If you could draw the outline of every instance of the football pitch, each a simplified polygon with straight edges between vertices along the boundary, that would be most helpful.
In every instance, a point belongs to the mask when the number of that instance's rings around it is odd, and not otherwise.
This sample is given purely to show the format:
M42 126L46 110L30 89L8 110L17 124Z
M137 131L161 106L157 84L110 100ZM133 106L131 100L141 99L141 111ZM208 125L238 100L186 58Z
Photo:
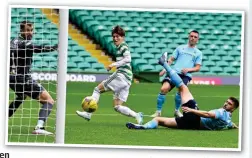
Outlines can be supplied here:
M106 145L118 145L149 146L184 147L200 147L223 148L238 148L238 129L221 131L203 131L185 130L171 129L160 127L154 130L130 130L125 127L126 122L136 122L134 118L124 116L114 111L113 107L112 92L105 93L101 95L98 109L92 116L91 120L87 121L75 114L75 110L81 110L81 102L83 97L91 95L93 90L97 83L68 83L67 88L67 100L65 138L65 144L83 144ZM190 85L190 90L194 96L201 110L209 110L221 107L225 101L230 96L234 96L239 98L239 86L218 86ZM156 99L161 85L157 83L154 84L144 83L133 84L131 88L127 103L130 108L138 112L140 111L144 113L144 115L151 115L155 111L156 105ZM172 117L174 110L174 95L176 91L175 89L167 95L165 104L163 108L162 115ZM233 113L233 120L237 125L239 122L239 112L238 110ZM144 123L145 123L153 118L146 116L144 118Z
M202 131L186 130L170 129L162 127L154 130L130 130L125 127L126 122L136 122L134 118L124 116L114 111L113 107L112 92L101 94L98 110L93 115L91 120L87 121L75 114L75 110L81 110L81 102L84 97L91 95L94 87L98 85L96 83L67 82L66 107L65 138L65 144L83 144L106 145L122 145L145 146L185 147L238 148L238 130L212 131ZM56 137L52 136L46 136L32 135L31 133L37 122L37 118L39 110L40 104L35 101L27 100L17 111L14 116L8 120L8 142L35 142L54 143ZM138 84L133 84L131 88L129 97L126 105L135 111L144 113L144 123L152 119L149 115L154 113L156 106L156 99L161 85L158 83L153 84L143 83ZM194 96L201 110L210 110L222 106L227 97L232 96L239 97L239 86L216 86L190 85L190 90ZM167 95L165 104L163 108L162 115L172 117L174 110L174 95L176 91L175 89ZM55 106L48 120L46 129L51 132L55 132ZM50 92L53 98L56 98L56 87L52 85L44 85ZM233 122L239 124L239 109L233 113ZM10 93L10 101L14 98L13 93Z

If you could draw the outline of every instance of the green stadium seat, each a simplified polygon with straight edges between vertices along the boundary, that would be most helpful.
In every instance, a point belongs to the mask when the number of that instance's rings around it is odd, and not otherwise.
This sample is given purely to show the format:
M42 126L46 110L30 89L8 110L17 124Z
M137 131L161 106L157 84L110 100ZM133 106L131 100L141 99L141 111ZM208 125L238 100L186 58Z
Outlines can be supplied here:
M211 67L216 65L216 63L212 61L204 61L203 65L207 67Z
M128 44L129 48L139 48L140 46L140 44L139 43L131 42L129 43Z
M147 18L146 19L148 18L151 19L152 18L152 14L148 12L141 12L139 16L143 18Z
M139 38L134 38L134 42L141 43L147 42L146 41L146 39L141 37L137 37Z
M141 32L139 33L144 32L145 34L146 30L144 27L138 26L137 28L136 26L134 30L137 32Z
M77 64L71 61L68 61L67 63L67 67L70 68L77 68Z
M158 65L158 60L156 59L149 59L148 62L148 64L153 65L153 66Z
M160 30L162 31L160 32L165 33L171 33L173 31L169 28L164 28Z
M198 49L203 51L204 50L208 48L206 46L202 44L198 44L197 47Z
M136 18L133 18L133 21L140 23L146 22L146 20L144 18L140 17Z
M97 69L104 69L104 65L100 63L92 63L92 68Z
M48 65L48 67L53 68L57 68L58 67L58 63L56 62L49 62Z
M232 16L228 18L228 21L235 22L240 22L241 20L241 18L233 16Z
M233 50L235 51L230 51L227 53L231 56L236 57L236 56L240 57L240 55L241 55L239 51L237 51Z
M156 28L161 29L165 27L164 24L163 24L159 22L157 23L152 23L152 26Z
M229 26L233 26L235 24L233 22L229 21L224 21L223 20L222 25ZM234 26L236 26L241 23L238 23Z
M97 63L99 61L95 58L91 57L86 57L85 60L86 62L91 63Z
M68 68L67 72L73 72L71 73L76 72L81 72L82 70L78 68Z
M148 51L148 53L155 54L161 54L162 53L160 49L154 48L149 48Z
M226 51L222 50L217 50L216 52L215 50L215 55L220 56L227 56L228 55Z
M140 59L141 57L141 55L137 53L131 53L131 57L133 60L136 59Z
M134 32L131 32L127 33L127 36L133 38L141 36L139 34L139 33Z
M141 65L140 64L139 69L141 72L146 72L155 70L155 67L151 65Z
M175 39L173 42L176 44L181 45L182 44L186 44L188 42L185 40L179 39Z
M134 20L130 17L122 17L121 20L125 22L132 22Z
M99 22L103 21L107 21L107 18L103 16L98 16L94 17L95 20Z
M229 73L236 73L236 69L232 67L225 67L224 70L224 72Z
M156 19L149 18L148 20L147 18L147 22L151 23L155 23L160 22Z
M174 29L172 28L177 28L178 26L176 24L172 23L170 23L166 24L166 27L169 28Z
M233 46L226 45L222 45L224 46L220 47L222 50L229 51L233 50L232 47Z
M159 65L156 65L155 67L155 71L159 72L163 70L163 67Z
M151 38L152 36L152 34L150 33L144 32L140 34L143 38Z
M154 46L154 44L149 42L145 42L147 43L142 43L141 46L143 48L153 48Z
M240 68L240 60L236 61L231 62L232 67L239 68Z
M50 62L57 62L57 58L52 56L45 56L44 58L43 56L43 61Z
M85 63L81 62L83 63L78 63L77 66L79 69L84 69L91 68L91 64L89 63Z
M78 56L78 53L74 51L68 51L68 57L71 57Z
M160 42L166 44L174 43L173 42L173 40L168 38L162 38ZM175 38L175 40L176 40L176 39Z
M221 46L225 44L225 42L218 40L214 41L212 43L220 47Z
M162 43L155 43L154 46L155 48L162 49L167 47L167 45Z
M125 39L126 43L134 42L134 39L129 37L126 37ZM111 41L112 41L112 40L111 39Z
M127 35L127 32L133 32L133 28L128 26L124 26L126 27L123 27L126 32Z
M115 11L116 17L122 18L120 17L127 17L128 16L126 12L120 11L116 12Z
M222 59L224 61L230 62L235 60L235 58L231 56L223 56Z
M205 72L210 72L210 68L208 67L202 66L200 70L200 72L207 73Z
M188 24L185 24L183 23L178 26L182 29L190 29L192 27Z
M158 38L147 38L147 41L151 43L159 43L160 42Z
M137 17L139 17L141 15L137 12L128 12L127 15L132 18Z
M146 60L150 59L153 59L154 57L154 55L152 54L144 53L141 55L142 59L148 59Z
M178 18L177 15L172 14L174 13L168 13L167 15L166 13L166 18L171 20L176 19Z
M178 19L180 19L184 21L185 20L189 20L190 18L191 17L186 14L183 15L179 15Z
M84 58L77 56L72 57L70 59L71 61L76 63L83 62L84 62Z
M180 37L176 34L170 33L172 34L167 34L167 38L174 39L178 39Z
M91 10L90 15L94 17L97 16L103 16L102 12L97 10L93 11L92 12Z
M216 74L216 73L220 73L224 71L223 70L221 67L211 67L210 70L212 72Z
M103 14L103 16L108 17L112 17L116 16L114 12L112 11L104 11Z
M147 53L147 49L143 47L138 47L140 48L135 48L134 53L141 54Z
M218 61L220 62L216 62L216 66L219 67L228 67L229 66L228 62L224 61Z
M78 55L76 56L83 57L85 58L86 57L91 57L90 53L83 50L82 51L78 51Z
M221 60L221 57L217 56L209 56L209 60L211 61L215 61L216 62Z
M208 46L208 50L209 49L212 51L218 50L219 48L220 47L214 44L212 44Z
M153 13L153 18L158 19L164 19L165 17L166 16L162 13Z
M148 27L147 30L147 32L152 32L150 33L159 32L159 28L153 27Z
M133 65L136 66L143 65L148 63L147 60L141 59L136 59L133 61Z
M159 22L162 24L167 24L171 22L171 20L167 19L159 19Z

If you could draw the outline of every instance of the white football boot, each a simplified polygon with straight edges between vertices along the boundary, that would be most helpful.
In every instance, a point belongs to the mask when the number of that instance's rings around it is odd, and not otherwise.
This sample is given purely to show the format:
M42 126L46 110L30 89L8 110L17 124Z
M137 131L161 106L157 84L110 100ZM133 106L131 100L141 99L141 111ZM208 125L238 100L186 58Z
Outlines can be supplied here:
M43 127L36 126L33 132L32 133L32 134L43 135L52 135L54 134L50 132L45 130L45 128Z
M91 117L92 114L84 111L82 112L77 110L76 113L77 115L89 121L90 121Z

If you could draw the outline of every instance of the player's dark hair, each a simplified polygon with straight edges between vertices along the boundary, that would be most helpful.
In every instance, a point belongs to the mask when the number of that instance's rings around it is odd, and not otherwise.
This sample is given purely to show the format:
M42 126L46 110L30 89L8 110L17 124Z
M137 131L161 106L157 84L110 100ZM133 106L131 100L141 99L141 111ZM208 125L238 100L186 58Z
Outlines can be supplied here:
M238 108L239 107L239 103L238 99L237 99L234 97L229 97L229 99L233 102L235 107Z
M28 21L22 21L20 24L20 30L24 30L25 26L25 25L32 26L33 25L32 22Z
M112 31L112 35L115 33L123 37L125 36L125 32L123 28L118 25L114 27Z
M199 32L197 30L193 30L188 33L191 34L193 32L198 34L199 36Z

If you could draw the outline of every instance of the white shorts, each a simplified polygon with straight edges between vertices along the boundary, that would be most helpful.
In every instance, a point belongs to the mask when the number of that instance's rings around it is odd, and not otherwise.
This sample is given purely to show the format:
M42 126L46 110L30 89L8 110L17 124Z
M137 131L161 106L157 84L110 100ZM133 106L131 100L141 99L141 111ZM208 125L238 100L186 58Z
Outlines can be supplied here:
M126 81L126 79L123 74L117 73L113 73L110 77L102 82L106 92L110 90L114 92L113 100L114 99L118 99L124 102L126 102L129 94L129 90L131 85Z

